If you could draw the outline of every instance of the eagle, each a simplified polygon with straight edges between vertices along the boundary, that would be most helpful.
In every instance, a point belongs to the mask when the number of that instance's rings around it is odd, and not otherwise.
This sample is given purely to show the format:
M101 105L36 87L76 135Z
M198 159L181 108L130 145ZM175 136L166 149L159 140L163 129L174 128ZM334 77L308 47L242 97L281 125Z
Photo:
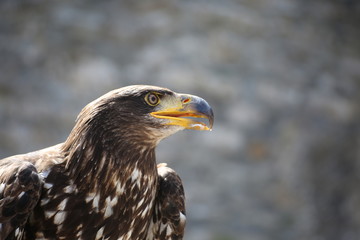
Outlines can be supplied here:
M214 118L212 107L203 99L193 95L176 93L166 88L144 85L133 85L111 91L85 106L77 117L75 125L65 142L38 151L13 156L0 160L0 240L17 239L73 239L96 240L101 239L118 240L172 240L183 239L186 218L185 213L185 199L182 181L175 171L168 167L165 163L156 164L155 149L161 140L183 129L204 130L211 130Z

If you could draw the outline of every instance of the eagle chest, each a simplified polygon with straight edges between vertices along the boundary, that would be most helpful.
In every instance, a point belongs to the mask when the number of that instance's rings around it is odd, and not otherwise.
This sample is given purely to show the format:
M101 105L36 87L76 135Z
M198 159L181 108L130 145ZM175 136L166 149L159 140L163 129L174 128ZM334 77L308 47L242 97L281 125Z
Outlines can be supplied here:
M38 231L35 235L36 239L50 238L79 239L116 239L120 238L124 239L145 238L152 218L154 203L157 189L157 175L150 174L146 174L139 169L135 168L129 171L124 171L124 176L112 176L98 182L94 188L84 186L80 187L76 184L68 177L62 173L49 174L44 180L43 190L40 202L34 211L33 224L37 226Z

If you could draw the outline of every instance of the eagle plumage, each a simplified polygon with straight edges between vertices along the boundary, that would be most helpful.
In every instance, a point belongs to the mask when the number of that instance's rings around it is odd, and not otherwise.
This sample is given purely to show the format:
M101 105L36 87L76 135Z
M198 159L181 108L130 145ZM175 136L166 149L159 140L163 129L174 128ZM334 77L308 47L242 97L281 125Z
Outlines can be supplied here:
M164 164L156 165L155 148L160 140L182 129L208 130L212 127L213 115L211 108L205 100L195 96L184 94L178 94L168 89L153 86L135 85L114 90L87 105L78 116L75 126L65 142L39 151L13 156L0 160L0 240L17 239L84 239L88 240L103 239L133 239L149 240L182 239L186 220L185 213L185 197L181 180L175 172ZM195 120L195 118L208 118L208 124Z

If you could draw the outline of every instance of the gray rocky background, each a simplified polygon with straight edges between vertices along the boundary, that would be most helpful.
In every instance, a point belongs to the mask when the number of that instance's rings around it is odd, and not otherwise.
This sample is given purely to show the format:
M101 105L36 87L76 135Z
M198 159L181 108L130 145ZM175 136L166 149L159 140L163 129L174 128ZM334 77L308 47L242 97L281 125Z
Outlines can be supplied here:
M213 132L184 131L162 142L158 149L158 162L166 162L182 176L187 194L188 225L185 239L196 240L269 240L360 240L360 134L359 121L360 85L360 3L355 0L211 0L73 1L37 1L3 0L0 4L0 158L39 149L65 140L78 113L85 104L112 89L131 84L149 84L167 87L179 92L191 93L204 97L213 106L216 119Z

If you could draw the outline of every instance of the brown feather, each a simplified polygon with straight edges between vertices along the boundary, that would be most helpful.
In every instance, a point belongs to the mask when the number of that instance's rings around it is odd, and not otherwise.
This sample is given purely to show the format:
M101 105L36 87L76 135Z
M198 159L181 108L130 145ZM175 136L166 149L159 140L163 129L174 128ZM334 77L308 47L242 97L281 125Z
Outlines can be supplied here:
M166 164L159 164L158 167L159 184L157 197L156 201L154 219L154 231L155 239L162 240L166 240L170 239L174 240L183 238L186 220L185 203L185 196L184 191L180 177L176 173L173 169L167 167Z

